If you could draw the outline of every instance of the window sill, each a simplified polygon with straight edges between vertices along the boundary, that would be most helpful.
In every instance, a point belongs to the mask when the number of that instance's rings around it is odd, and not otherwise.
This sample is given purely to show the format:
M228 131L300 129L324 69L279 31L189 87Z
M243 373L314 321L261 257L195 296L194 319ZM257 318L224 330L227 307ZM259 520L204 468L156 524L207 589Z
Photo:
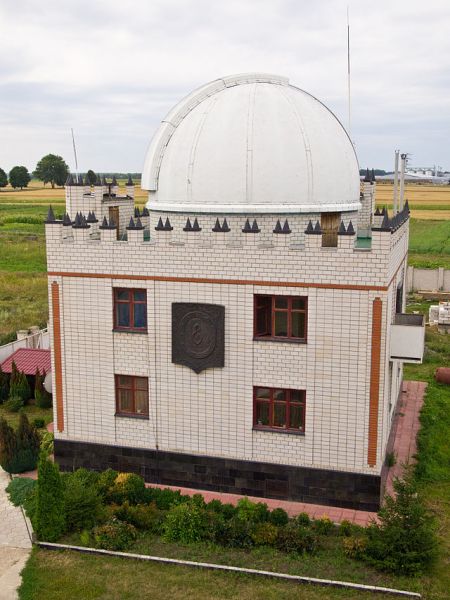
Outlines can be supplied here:
M263 336L254 336L253 341L273 342L277 342L293 344L301 344L306 345L308 340L304 339L298 339L290 338Z
M126 333L142 335L147 335L149 330L129 329L114 328L111 330L115 333Z
M299 436L305 436L305 432L304 431L300 431L274 428L265 427L253 426L253 431L263 432L284 434Z
M149 415L130 414L126 413L117 413L116 411L115 416L115 417L126 418L138 419L143 420L149 420Z

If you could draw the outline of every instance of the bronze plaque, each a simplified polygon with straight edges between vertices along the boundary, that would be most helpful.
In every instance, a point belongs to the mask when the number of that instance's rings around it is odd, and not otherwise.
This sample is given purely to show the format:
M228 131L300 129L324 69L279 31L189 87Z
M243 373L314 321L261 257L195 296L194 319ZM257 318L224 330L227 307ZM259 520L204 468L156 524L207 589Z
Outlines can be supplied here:
M188 366L197 373L209 368L224 367L224 320L225 310L224 306L212 304L184 303L172 303L172 363Z

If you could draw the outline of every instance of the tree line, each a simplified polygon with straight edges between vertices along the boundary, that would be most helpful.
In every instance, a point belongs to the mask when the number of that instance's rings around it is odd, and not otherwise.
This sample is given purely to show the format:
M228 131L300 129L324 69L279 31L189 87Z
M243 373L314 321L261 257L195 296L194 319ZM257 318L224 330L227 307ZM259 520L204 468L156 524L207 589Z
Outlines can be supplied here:
M0 188L4 188L9 184L14 188L26 188L31 180L32 176L45 184L50 183L52 188L56 186L63 186L65 183L69 174L69 167L61 156L52 154L48 154L39 161L31 175L25 166L14 166L8 174L0 167ZM97 174L92 170L88 170L85 176L87 183L94 185L97 180ZM140 178L140 174L131 174ZM115 173L116 177L123 175ZM110 174L103 174L106 176L112 175Z

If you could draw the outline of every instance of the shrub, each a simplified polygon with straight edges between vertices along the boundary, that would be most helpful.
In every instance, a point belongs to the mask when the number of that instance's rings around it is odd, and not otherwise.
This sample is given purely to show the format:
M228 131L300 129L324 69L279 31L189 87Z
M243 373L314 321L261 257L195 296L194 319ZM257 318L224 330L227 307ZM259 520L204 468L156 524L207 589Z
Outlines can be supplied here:
M45 419L41 418L35 418L33 421L34 426L37 428L44 428L45 426Z
M4 418L0 418L0 465L5 471L10 472L14 462L17 451L17 442L16 435L13 429L12 429Z
M186 544L197 542L207 537L207 520L206 511L198 507L195 502L187 502L172 507L167 514L163 527L163 537L168 541L177 541Z
M122 521L113 518L111 521L101 526L94 528L93 533L96 545L100 548L115 551L125 551L137 537L137 532L134 526Z
M39 368L37 368L35 376L35 384L34 395L36 402L37 406L41 408L50 408L52 405L52 396L44 387L44 382L46 374L45 369L41 375Z
M396 456L394 452L393 451L387 453L385 459L385 463L386 467L390 468L394 466L396 463Z
M53 433L48 431L44 431L41 435L41 439L40 444L41 451L48 455L49 455L53 454L54 450L54 435Z
M252 539L255 545L259 545L274 546L277 539L278 531L277 526L269 522L263 522L265 523L260 523L255 526L251 534Z
M188 495L182 495L179 490L172 490L169 488L159 489L161 488L145 488L148 495L147 502L155 502L159 510L170 510L174 506L191 501Z
M282 526L286 525L289 521L289 518L287 512L281 508L275 508L270 514L269 519L271 523L277 526Z
M252 530L254 526L251 522L241 519L236 515L224 522L223 529L221 533L221 538L217 540L223 545L236 548L249 548L253 546Z
M316 532L320 535L329 535L333 532L335 528L334 523L327 517L325 516L315 520L314 519L313 526Z
M17 396L10 396L8 400L4 403L4 405L7 411L15 413L20 411L19 410L24 407L24 403L21 397Z
M51 542L56 540L65 532L64 491L62 481L58 466L51 461L45 454L41 454L38 466L38 477L35 520L36 524L36 532L39 539Z
M101 506L101 500L94 485L86 483L81 477L77 477L76 472L64 478L64 505L67 531L78 531L91 528L96 524Z
M127 500L130 504L138 504L147 500L145 483L143 478L133 473L119 473L116 478L113 485L109 490L108 495L109 500L120 505Z
M2 371L1 366L0 367L0 404L2 404L8 398L9 394L9 378L7 374Z
M312 530L294 523L289 523L289 524L279 529L276 543L276 547L280 550L290 553L294 552L300 554L306 552L311 553L317 548L317 538Z
M301 513L300 513L292 520L298 525L307 527L311 524L311 520L308 514L304 512Z
M425 507L414 482L410 467L406 472L403 480L395 478L393 484L396 497L386 495L383 507L378 512L379 524L373 522L367 529L368 540L365 556L366 560L378 569L406 575L414 575L422 573L434 562L437 554L437 543L434 526L434 520Z
M36 428L30 424L25 414L21 414L18 428L16 432L10 427L4 419L0 419L0 464L8 473L18 473L34 469L36 467L39 451L40 440Z
M363 537L353 536L345 537L342 542L343 544L343 550L345 555L350 558L357 559L361 559L364 555L367 545L367 538Z
M231 519L235 515L237 510L235 506L229 503L223 503L217 499L212 499L206 506L207 510L213 512L222 516L226 520Z
M12 366L12 370L10 382L10 397L20 397L25 404L31 397L31 392L27 377L26 377L25 373L18 371L15 363L13 360Z
M255 503L251 501L246 497L239 500L237 504L237 515L239 519L252 523L258 523L265 522L269 520L270 513L266 504L264 503Z
M30 478L22 478L16 477L11 480L6 489L10 499L11 503L17 506L23 506L25 502L30 496L33 492L35 488L37 481Z
M118 472L112 469L107 469L99 474L97 482L97 488L99 493L101 497L107 500L108 499L110 490L113 488L115 481L118 475Z
M347 537L351 536L353 532L353 526L351 522L347 520L343 520L340 524L338 530L339 535Z
M130 505L127 501L122 505L117 507L114 511L115 516L120 520L125 521L138 529L149 531L155 533L159 533L164 519L162 512L158 510L155 504L146 504Z

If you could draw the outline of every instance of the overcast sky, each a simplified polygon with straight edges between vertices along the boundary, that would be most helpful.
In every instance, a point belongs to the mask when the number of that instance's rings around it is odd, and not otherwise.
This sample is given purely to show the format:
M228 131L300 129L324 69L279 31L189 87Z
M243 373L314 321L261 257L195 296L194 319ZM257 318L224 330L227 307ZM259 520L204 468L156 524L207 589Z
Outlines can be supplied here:
M141 171L147 146L160 120L176 102L196 87L224 75L254 71L274 73L287 76L293 84L320 98L347 125L346 7L350 6L352 73L352 134L361 166L392 169L394 148L413 154L411 164L418 166L438 164L450 170L450 2L446 0L354 1L328 0L46 0L0 0L0 166L7 170L19 163L33 170L38 159L50 152L62 155L74 170L70 128L75 129L80 171Z

